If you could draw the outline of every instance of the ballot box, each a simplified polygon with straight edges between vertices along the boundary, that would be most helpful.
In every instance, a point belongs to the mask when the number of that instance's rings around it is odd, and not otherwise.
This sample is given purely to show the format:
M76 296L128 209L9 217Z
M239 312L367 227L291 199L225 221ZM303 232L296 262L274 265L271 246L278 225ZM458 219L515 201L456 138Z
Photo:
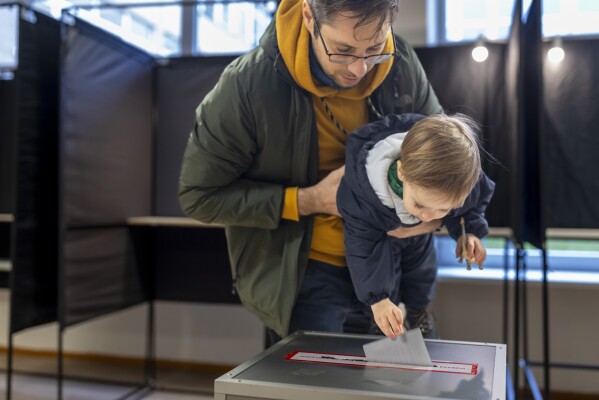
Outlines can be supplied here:
M400 399L482 399L501 400L506 399L506 345L500 344L435 340L424 340L434 367L423 367L386 363L372 363L365 358L363 345L372 341L381 339L381 336L308 332L296 332L252 359L247 361L215 380L214 391L214 400L246 400L269 399L300 400L359 400Z

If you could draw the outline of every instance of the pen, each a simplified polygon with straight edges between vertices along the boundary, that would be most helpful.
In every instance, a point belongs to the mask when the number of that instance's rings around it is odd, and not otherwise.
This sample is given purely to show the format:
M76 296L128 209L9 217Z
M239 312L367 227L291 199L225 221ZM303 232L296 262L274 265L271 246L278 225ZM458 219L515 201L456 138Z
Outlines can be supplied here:
M468 260L467 247L467 238L465 228L465 221L463 217L460 218L461 232L461 239L462 237L461 244L461 252L459 262L461 263L464 258L466 261L467 266L467 270L471 270L471 263L469 259Z

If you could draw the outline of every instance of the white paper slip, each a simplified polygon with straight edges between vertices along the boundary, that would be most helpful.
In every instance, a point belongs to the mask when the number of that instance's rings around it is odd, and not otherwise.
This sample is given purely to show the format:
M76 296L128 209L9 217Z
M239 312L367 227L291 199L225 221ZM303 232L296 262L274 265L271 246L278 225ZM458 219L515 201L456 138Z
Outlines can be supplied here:
M386 338L365 344L363 347L366 357L369 362L374 362L391 363L430 367L433 365L427 349L420 329L412 329L394 339Z

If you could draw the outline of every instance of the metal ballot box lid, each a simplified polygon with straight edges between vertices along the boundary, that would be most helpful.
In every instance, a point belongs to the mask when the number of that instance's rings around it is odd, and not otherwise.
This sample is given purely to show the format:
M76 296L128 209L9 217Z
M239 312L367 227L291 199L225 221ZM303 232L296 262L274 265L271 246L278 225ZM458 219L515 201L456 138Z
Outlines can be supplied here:
M215 380L214 391L215 400L254 400L261 399L308 400L451 399L504 400L506 396L506 344L497 344L435 340L424 340L435 367L446 365L448 370L421 369L402 366L373 366L365 360L363 345L382 338L381 336L312 332L296 332L252 359L247 361Z

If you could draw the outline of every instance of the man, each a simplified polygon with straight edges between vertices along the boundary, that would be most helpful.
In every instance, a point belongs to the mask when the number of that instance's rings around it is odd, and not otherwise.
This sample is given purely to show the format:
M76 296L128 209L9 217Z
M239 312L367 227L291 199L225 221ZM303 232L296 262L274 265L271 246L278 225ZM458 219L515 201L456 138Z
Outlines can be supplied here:
M343 171L347 133L386 114L410 112L425 114L440 113L442 109L413 50L403 41L393 36L391 27L398 9L398 0L283 0L257 48L233 61L224 71L219 81L197 109L195 127L190 136L181 171L179 197L183 210L198 221L225 224L234 284L243 304L260 318L276 339L296 330L347 331L367 331L371 322L359 317L362 305L356 300L346 266L343 242L343 224L337 209L335 197ZM394 236L403 237L430 232L439 226L439 221L431 221L408 233L401 229L391 232Z

